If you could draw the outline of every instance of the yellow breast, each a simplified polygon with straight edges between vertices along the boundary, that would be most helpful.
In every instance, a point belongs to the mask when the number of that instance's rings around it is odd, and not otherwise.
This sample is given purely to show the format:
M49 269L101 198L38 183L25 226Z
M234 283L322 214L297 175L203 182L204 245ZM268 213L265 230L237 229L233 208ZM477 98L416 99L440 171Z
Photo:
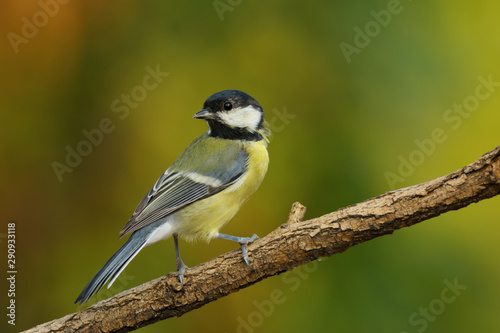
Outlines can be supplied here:
M248 163L247 170L241 178L234 184L215 195L199 201L192 204L175 213L175 228L180 236L190 241L201 239L208 242L238 211L241 207L257 189L260 185L267 171L269 160L268 153L266 148L267 144L263 141L257 142L247 142L243 143L243 148L248 152Z

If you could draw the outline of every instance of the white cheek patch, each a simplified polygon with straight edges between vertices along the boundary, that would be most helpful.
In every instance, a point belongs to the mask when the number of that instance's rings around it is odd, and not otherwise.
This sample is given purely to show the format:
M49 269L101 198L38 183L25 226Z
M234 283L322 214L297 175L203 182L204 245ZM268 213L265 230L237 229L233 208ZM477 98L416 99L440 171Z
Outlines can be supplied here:
M241 128L245 128L252 131L256 131L259 123L260 123L262 115L261 111L257 109L254 106L250 105L244 108L237 108L227 112L219 112L219 117L221 121L226 125L233 128L237 127Z

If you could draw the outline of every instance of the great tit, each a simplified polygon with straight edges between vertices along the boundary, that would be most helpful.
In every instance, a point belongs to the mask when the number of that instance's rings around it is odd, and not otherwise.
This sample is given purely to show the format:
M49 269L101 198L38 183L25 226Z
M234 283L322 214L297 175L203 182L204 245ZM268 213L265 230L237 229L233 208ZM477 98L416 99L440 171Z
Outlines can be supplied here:
M192 117L206 120L209 130L198 137L184 150L178 158L159 178L155 184L139 204L131 217L121 231L121 237L131 234L125 244L110 258L85 287L74 303L82 304L98 292L109 279L108 289L123 270L140 251L144 247L173 236L176 253L176 267L181 285L187 267L180 258L178 236L190 241L199 240L209 241L214 238L221 238L237 242L241 245L243 260L250 266L247 250L247 244L258 238L255 234L251 237L238 237L219 233L220 229L236 214L239 209L259 187L267 171L269 159L267 149L268 137L270 133L262 108L258 102L248 94L238 90L226 90L214 94L206 100L201 110Z

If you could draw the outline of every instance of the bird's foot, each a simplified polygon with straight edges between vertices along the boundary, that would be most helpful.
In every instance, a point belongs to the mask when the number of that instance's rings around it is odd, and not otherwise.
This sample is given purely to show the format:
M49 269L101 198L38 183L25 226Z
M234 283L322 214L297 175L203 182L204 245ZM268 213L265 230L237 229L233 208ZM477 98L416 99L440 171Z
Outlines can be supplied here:
M245 262L250 269L254 270L252 266L251 266L249 262L248 249L248 244L259 238L255 233L252 237L240 237L238 241L240 243L242 252L242 256Z
M188 266L184 264L181 258L179 256L176 261L176 268L178 272L178 277L181 284L182 286L183 284L184 275L186 268L187 270Z
M259 239L259 237L255 234L251 237L241 237L233 236L219 233L214 236L214 238L219 238L237 242L241 245L242 255L243 258L246 264L253 270L254 270L252 266L251 266L249 262L248 249L247 245L257 239Z

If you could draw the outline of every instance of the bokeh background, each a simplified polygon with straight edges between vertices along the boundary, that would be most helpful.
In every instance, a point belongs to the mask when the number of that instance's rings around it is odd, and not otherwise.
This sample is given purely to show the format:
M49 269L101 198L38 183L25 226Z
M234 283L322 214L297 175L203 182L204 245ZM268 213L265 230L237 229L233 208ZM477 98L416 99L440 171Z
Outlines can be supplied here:
M49 0L1 1L0 106L1 250L5 259L7 222L16 221L17 250L16 327L9 326L4 313L0 326L16 332L79 310L73 301L92 276L122 244L117 235L149 187L195 137L207 129L205 123L191 118L210 94L225 89L240 89L254 96L263 107L276 132L269 147L271 162L269 172L259 191L223 231L234 235L265 235L285 222L292 202L299 201L308 207L306 218L316 217L391 190L424 182L461 168L500 144L500 84L480 88L480 78L500 83L499 2L413 1L189 1L72 1L64 4ZM444 332L499 331L498 310L500 306L499 223L498 211L500 198L493 198L352 248L342 254L310 264L283 276L276 276L178 318L174 318L143 328L141 332L302 332L306 331L363 332ZM142 250L110 291L103 291L89 304L173 271L176 264L172 239ZM191 267L235 248L233 243L216 239L208 245L181 243L184 261ZM66 165L67 148L85 150L87 154L57 177L53 162ZM85 146L85 131L97 130L104 119L106 131L97 145ZM284 298L269 311L259 310L258 304L269 300L272 290L281 290ZM435 129L441 129L446 138L427 146L425 154L415 141L429 142ZM148 80L150 91L143 88L148 69L160 72L157 82ZM3 312L7 304L6 279L2 279ZM466 286L450 294L446 282ZM462 114L447 110L468 103ZM449 303L443 302L442 292L448 297L457 296ZM388 172L399 176L395 182L387 179ZM401 166L403 160L412 161L411 168ZM481 100L474 97L477 89L483 94Z

